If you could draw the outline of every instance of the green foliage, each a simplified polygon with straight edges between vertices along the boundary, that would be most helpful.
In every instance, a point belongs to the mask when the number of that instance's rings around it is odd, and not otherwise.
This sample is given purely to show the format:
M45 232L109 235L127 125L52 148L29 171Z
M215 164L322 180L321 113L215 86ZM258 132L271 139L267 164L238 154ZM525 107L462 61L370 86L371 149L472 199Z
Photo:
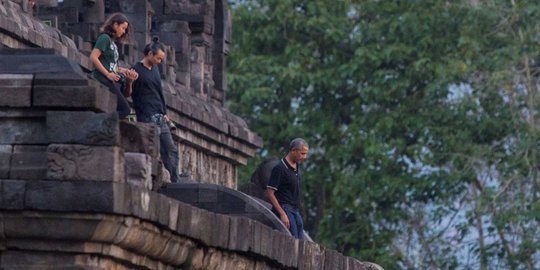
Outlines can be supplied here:
M283 156L288 142L295 137L305 137L310 144L310 155L304 167L305 215L309 232L320 243L363 260L376 262L386 269L491 269L495 268L532 269L539 266L538 207L537 123L530 117L538 113L536 85L527 83L537 74L536 60L540 45L539 4L533 1L491 1L474 6L468 1L437 1L433 0L397 1L345 0L341 1L253 0L232 2L234 32L229 69L228 107L246 119L251 129L263 137L265 144L258 157L239 173L240 178L247 179L259 161L270 156Z

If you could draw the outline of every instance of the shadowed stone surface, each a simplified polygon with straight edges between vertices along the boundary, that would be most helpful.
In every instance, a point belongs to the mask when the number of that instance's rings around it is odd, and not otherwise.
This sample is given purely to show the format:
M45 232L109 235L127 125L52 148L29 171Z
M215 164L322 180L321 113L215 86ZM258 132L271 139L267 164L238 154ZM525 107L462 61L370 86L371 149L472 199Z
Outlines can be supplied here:
M47 137L51 143L75 144L96 145L108 146L119 145L120 141L120 133L118 125L118 117L116 113L73 112L71 111L48 111L46 116L47 120ZM64 132L68 130L71 132Z
M137 123L121 121L120 120L121 146L126 152L130 152L145 153L155 158L159 156L159 136L157 128L154 124L144 123Z
M158 191L170 197L213 212L237 216L244 216L256 220L285 233L290 234L278 218L266 207L256 200L241 192L218 185L208 184L186 183L177 184L173 183L163 187Z
M4 49L0 50L0 74L23 74L46 73L53 73L68 74L74 78L86 81L86 77L83 73L79 65L60 55L54 55L55 51L50 49L41 49L25 50L23 54L20 50L12 49Z
M10 210L15 209L19 210L24 208L24 203L25 183L24 181L14 180L2 180L0 183L0 206L2 209L6 209Z
M2 97L0 100L0 107L31 107L31 93L32 87L33 75L29 74L0 74L0 96Z
M47 144L45 118L45 111L26 111L11 109L4 109L0 108L0 144L32 144L36 145L41 144Z
M10 166L12 153L13 151L13 146L11 145L0 145L0 179L7 179L9 175Z
M14 148L10 164L11 164L10 169L9 178L14 179L44 179L46 174L47 166L47 146L19 145L15 145Z
M77 86L67 85L63 86L43 85L35 85L33 92L33 106L39 107L56 108L69 109L67 108L78 109L86 109L99 112L114 112L116 107L116 97L112 93L105 89L100 87L84 86Z

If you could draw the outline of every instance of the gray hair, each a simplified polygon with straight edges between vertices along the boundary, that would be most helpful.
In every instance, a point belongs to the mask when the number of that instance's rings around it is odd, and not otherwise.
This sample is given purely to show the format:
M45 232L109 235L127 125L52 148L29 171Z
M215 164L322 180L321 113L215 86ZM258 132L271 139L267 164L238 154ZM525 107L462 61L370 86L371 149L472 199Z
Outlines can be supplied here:
M300 148L305 147L309 148L308 144L307 143L304 139L300 138L296 138L292 140L289 145L289 151L296 149L302 149Z

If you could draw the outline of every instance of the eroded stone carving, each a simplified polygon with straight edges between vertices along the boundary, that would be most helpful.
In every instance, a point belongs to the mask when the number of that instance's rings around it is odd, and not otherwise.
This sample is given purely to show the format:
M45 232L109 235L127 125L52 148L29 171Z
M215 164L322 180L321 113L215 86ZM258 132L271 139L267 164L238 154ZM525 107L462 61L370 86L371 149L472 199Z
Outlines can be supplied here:
M124 181L124 164L123 151L118 147L89 146L83 145L50 144L47 150L47 178L61 180L85 180L108 181Z

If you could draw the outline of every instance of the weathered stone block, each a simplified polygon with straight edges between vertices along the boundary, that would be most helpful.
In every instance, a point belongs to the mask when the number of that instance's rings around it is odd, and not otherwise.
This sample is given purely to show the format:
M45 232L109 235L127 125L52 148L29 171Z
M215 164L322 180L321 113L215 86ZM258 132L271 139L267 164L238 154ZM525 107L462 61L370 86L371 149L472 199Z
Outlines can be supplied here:
M39 85L34 87L33 96L33 106L53 108L62 108L87 109L102 112L115 112L116 106L116 96L103 87L96 88L89 86L70 86Z
M54 254L41 252L18 250L5 250L0 255L0 269L29 269L33 268L42 269L46 269L49 267L56 267L60 264L63 263L67 265L69 262L73 263L73 260L66 260L66 256L55 256Z
M144 153L149 155L154 158L157 158L159 154L159 134L157 128L154 124L148 123L134 123L130 122L120 121L121 145L125 152L133 152Z
M238 216L234 216L236 217L231 217L229 233L229 237L228 244L229 249L245 252L252 250L252 245L254 241L254 225L255 223L261 226L260 223L253 222L253 221L244 217Z
M152 179L151 175L152 169L152 161L151 157L145 154L140 153L136 153L126 152L125 155L125 164L126 178L127 182L135 186L147 189L152 189Z
M275 231L269 227L262 224L261 229L261 236L260 240L261 252L260 254L267 257L272 258L273 254L273 247L275 239L274 235ZM277 245L277 240L276 243Z
M25 181L13 180L0 180L0 208L5 209L15 209L20 210L24 208L25 183Z
M118 117L116 113L97 113L86 111L87 112L65 111L48 111L46 115L47 137L51 143L77 144L92 145L102 145L106 146L119 145L120 141L120 132L118 126Z
M45 113L41 111L24 111L4 110L0 110L0 144L32 144L36 145L48 143L46 136Z
M0 179L3 179L8 178L9 174L11 159L13 149L13 145L0 145Z
M202 227L206 225L202 225L204 224L209 224L202 221L210 219L207 216L208 211L199 208L193 207L192 206L191 212L191 216L190 225L188 231L188 236L189 236L195 239L201 239L201 235Z
M52 211L61 211L78 212L91 211L105 213L111 213L114 209L114 195L113 183L107 182L80 181L76 182L68 181L30 181L26 183L26 192L24 196L24 201L25 209L34 209Z
M184 235L188 235L187 232L188 232L191 225L191 219L193 207L185 203L177 201L178 205L178 212L177 227L177 231L182 234Z
M317 244L311 242L305 241L300 241L299 245L298 268L300 270L308 270L323 269L324 265L324 250Z
M215 225L215 218L216 214L205 210L201 210L199 213L199 221L197 225L193 226L194 225L192 222L192 230L199 230L200 238L200 240L204 242L207 245L211 246L215 246L215 243L213 243L212 234L212 229L210 225L210 224Z
M31 103L32 93L32 88L14 87L0 87L0 95L3 97L0 101L0 106L5 107L30 107Z
M345 257L348 265L348 270L365 270L368 268L365 268L363 263L354 258L350 257Z
M121 182L125 181L124 172L124 152L118 147L90 146L76 145L50 144L47 150L47 178L61 180L85 180L108 181L116 181Z
M167 183L171 183L170 179L170 175L169 173L164 166L162 161L160 159L156 158L152 158L152 169L151 173L153 186L152 185L153 190L156 190L160 188L163 184Z
M269 264L265 262L267 261L259 261L261 260L257 261L254 267L254 270L271 270L275 269L273 268L269 265L267 265Z
M272 255L271 257L278 261L282 265L292 268L297 268L297 260L296 262L290 258L294 258L298 257L298 246L295 242L295 238L280 232L273 230L272 233L272 237L273 241L272 246ZM288 247L285 249L282 247Z
M47 165L47 146L19 145L15 145L14 148L11 160L11 165L9 177L13 179L32 179L39 180L44 179L46 175Z
M151 193L144 189L134 186L130 186L131 192L130 191L131 198L127 199L132 203L128 206L131 208L130 213L135 216L145 219L151 220L152 216L156 217L155 213L158 209L155 208L152 203L152 197Z
M215 214L215 221L212 225L208 225L212 231L212 242L214 246L225 249L228 247L229 234L230 230L229 231L231 217L226 215Z
M252 231L252 235L251 239L252 241L249 246L251 251L254 253L261 254L262 245L262 241L261 237L263 224L261 223L256 222L252 222L252 227L251 225Z
M160 207L157 211L158 217L158 221L161 225L169 226L169 228L176 228L176 226L178 215L178 204L176 201L161 194L154 193L159 201Z
M27 107L31 106L31 95L33 75L29 74L0 74L0 96L2 97L0 100L0 107Z
M91 239L96 228L100 221L101 220L86 218L67 218L45 217L42 215L22 215L18 216L12 216L5 221L5 232L7 237L18 238L46 238L54 235L53 239L59 239L82 240Z
M342 260L343 256L336 251L327 249L324 252L324 269L343 269Z
M169 219L168 227L172 230L176 230L178 223L179 205L177 200L169 199L169 216L168 221Z
M122 183L113 183L114 205L114 209L115 213L126 215L132 215L131 206L132 190L133 186Z

